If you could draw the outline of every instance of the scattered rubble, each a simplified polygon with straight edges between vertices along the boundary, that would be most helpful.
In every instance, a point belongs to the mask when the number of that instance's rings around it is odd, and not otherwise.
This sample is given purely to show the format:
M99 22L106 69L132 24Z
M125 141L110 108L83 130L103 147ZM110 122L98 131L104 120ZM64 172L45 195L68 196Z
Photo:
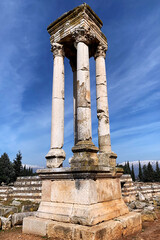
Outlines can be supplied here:
M152 196L154 197L145 196L140 192L138 192L135 197L137 198L135 199L137 200L126 203L128 205L129 211L133 211L140 212L142 217L142 222L152 222L157 219L156 210L160 205L160 196Z
M0 229L5 230L7 230L14 226L21 225L22 225L23 219L24 218L29 216L33 216L35 215L39 205L38 203L34 203L29 201L23 201L11 200L7 200L9 201L4 201L0 202Z

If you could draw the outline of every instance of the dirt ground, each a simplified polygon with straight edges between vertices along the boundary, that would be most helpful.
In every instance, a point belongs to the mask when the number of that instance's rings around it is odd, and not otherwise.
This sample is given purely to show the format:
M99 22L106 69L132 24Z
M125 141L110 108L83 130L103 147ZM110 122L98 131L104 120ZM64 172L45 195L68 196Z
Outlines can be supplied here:
M125 240L160 240L160 211L157 212L158 219L153 222L145 222L143 225L143 227L142 232L136 235L125 238L122 239ZM32 235L22 234L22 229L21 227L12 228L12 229L8 231L0 231L0 240L45 240L43 239L53 240L53 238L41 237Z
M142 232L136 235L125 238L122 239L125 240L160 240L160 210L157 210L156 212L158 219L153 222L144 222L142 228Z

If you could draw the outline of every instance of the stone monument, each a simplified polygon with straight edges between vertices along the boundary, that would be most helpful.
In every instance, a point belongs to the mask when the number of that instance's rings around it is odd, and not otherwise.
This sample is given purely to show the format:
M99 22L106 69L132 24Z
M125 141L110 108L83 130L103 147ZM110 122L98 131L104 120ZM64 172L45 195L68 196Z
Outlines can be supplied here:
M107 48L107 39L101 30L102 22L99 18L88 5L84 3L78 7L64 14L59 18L48 26L54 61L52 108L51 141L51 148L46 156L47 164L47 168L42 170L38 170L39 175L42 179L42 199L36 217L29 217L24 219L23 226L23 232L28 233L51 237L61 240L96 240L117 239L124 235L132 234L141 230L141 218L139 213L130 213L121 196L120 177L122 174L122 170L116 167L116 154L112 152L111 148L108 104L106 74L105 59ZM62 168L65 157L65 153L63 149L64 139L64 57L68 57L73 73L73 87L74 145L72 149L73 155L70 161L70 168ZM89 57L94 57L96 64L96 93L98 125L98 135L99 149L92 143L91 115L90 80Z

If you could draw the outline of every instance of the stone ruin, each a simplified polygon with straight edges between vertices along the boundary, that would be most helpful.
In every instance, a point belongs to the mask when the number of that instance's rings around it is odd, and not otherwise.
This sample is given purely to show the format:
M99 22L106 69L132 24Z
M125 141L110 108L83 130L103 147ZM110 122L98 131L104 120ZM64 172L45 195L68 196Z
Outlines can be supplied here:
M117 239L132 234L141 230L141 217L139 213L130 213L122 198L120 183L121 169L116 167L116 154L112 152L111 147L107 92L105 59L107 48L107 39L101 30L102 22L99 18L87 4L83 4L78 7L64 14L59 18L48 26L48 30L54 58L53 88L52 103L51 147L46 157L47 161L47 168L37 171L42 180L42 199L36 217L28 217L23 220L23 233L36 234L62 240L96 240ZM70 167L66 168L62 167L63 162L65 158L65 153L62 148L64 143L64 57L68 57L73 73L74 125L74 145L72 149L73 155L70 161ZM92 143L91 115L90 82L89 58L94 57L96 64L96 93L98 125L98 135L99 149Z

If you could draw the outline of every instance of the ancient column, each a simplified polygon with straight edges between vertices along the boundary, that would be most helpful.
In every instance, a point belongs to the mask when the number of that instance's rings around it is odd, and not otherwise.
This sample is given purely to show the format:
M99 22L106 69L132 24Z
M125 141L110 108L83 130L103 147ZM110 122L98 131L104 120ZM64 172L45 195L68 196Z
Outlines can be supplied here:
M96 65L96 93L97 107L98 127L98 133L99 153L99 164L108 166L112 165L114 166L115 164L116 154L112 153L111 149L110 130L109 120L108 103L107 88L106 71L105 60L106 52L107 48L102 45L99 45L96 50L96 52L94 56L95 57Z
M97 107L98 127L98 136L99 148L99 152L111 152L110 130L109 122L108 103L107 91L106 72L105 61L106 51L107 49L101 45L99 45L95 54L96 68L96 95Z
M75 165L75 164L72 163L77 161L76 165L77 165L78 166L86 165L87 160L88 161L94 165L97 165L98 161L96 154L98 150L92 142L92 138L91 115L91 108L90 87L90 83L89 60L89 49L88 45L90 40L93 36L86 30L82 28L80 28L75 30L74 35L73 33L75 40L75 44L77 51L77 87L76 85L77 96L76 94L77 99L76 104L77 102L77 141L76 145L72 148L74 155L73 159L71 161L71 166ZM90 159L90 155L94 156L92 157L94 158ZM92 154L87 153L92 151Z
M91 139L92 132L91 127L91 110L90 89L90 83L89 62L89 52L88 47L85 43L81 41L77 43L77 114L78 124L77 128L78 132L78 141L92 140Z
M56 167L54 168L61 167L63 162L65 158L65 153L63 149L62 149L64 142L64 52L63 47L61 44L55 43L52 46L52 50L54 58L54 63L53 80L52 101L52 110L51 131L51 148L49 152L46 156L47 162L47 167L49 168Z

